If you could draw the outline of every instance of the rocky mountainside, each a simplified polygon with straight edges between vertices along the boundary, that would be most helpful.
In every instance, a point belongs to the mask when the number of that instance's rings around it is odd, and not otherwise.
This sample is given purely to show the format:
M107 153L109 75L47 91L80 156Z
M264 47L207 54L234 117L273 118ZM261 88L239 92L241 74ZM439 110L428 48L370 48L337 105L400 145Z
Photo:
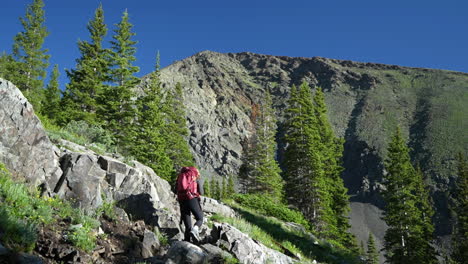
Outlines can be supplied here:
M28 254L7 248L0 243L0 263L161 263L171 264L180 263L224 263L235 258L238 263L297 263L300 258L293 255L289 256L272 249L253 239L233 226L226 223L209 223L205 220L200 233L202 240L197 245L181 241L183 237L178 202L168 182L158 177L152 169L136 161L125 163L110 156L98 154L83 146L67 141L51 142L39 119L35 114L31 105L14 85L6 80L0 79L0 163L4 164L15 180L39 188L43 197L57 196L72 202L74 206L90 213L94 211L104 203L116 204L115 211L116 219L99 218L99 229L93 231L93 236L97 237L96 246L90 252L86 252L72 245L69 239L72 230L82 228L81 224L71 225L71 219L63 219L51 226L40 225L32 254ZM204 197L200 202L206 217L215 214L233 218L238 216L233 209L212 199ZM5 236L5 223L3 218L0 226L0 237ZM4 201L4 197L0 195L0 206ZM4 218L6 211L0 208ZM163 237L156 235L163 233Z
M264 55L249 53L226 54L204 51L164 68L160 74L167 88L181 82L184 90L184 103L187 108L187 121L191 134L189 139L192 150L205 175L218 177L237 174L241 162L243 141L252 135L253 126L249 116L253 105L261 102L266 90L270 88L279 120L279 145L278 158L282 158L281 127L290 87L306 81L313 87L321 87L325 93L329 118L337 135L345 138L344 167L343 177L352 197L352 213L353 231L364 241L370 229L381 241L385 226L379 219L382 202L379 193L387 144L396 126L400 126L412 149L412 157L430 177L432 193L438 213L436 219L438 236L444 236L450 233L451 227L449 223L447 204L448 194L454 179L454 157L457 152L468 153L468 111L466 107L468 100L468 74L459 72L403 67L391 65L345 61L317 57L311 58L296 58Z

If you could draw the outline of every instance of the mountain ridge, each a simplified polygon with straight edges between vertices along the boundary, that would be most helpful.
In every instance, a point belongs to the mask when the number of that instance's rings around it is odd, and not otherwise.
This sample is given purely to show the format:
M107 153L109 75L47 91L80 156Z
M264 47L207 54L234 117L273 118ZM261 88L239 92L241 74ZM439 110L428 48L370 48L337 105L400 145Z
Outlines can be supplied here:
M468 99L468 73L373 63L365 63L316 57L308 58L264 55L247 52L237 53L223 53L203 51L162 69L161 78L165 87L171 87L180 82L184 91L184 103L187 109L187 120L190 131L189 142L197 162L204 173L214 177L236 175L241 163L242 143L253 134L253 125L250 119L250 112L254 104L261 103L262 97L267 89L271 91L279 122L278 145L278 157L281 162L284 146L281 141L285 107L290 87L305 81L313 88L320 87L324 90L329 119L336 134L346 140L343 160L345 169L343 176L353 202L358 203L357 208L367 204L382 209L383 203L380 194L382 186L383 163L389 138L396 128L400 127L411 148L413 161L420 164L423 170L431 179L429 183L438 213L435 219L438 237L448 236L451 231L450 213L447 206L455 177L455 153L460 152L468 153L468 141L465 103ZM368 227L362 226L359 238L365 241L367 236L366 229L371 231L382 241L382 232L371 228L377 224L371 223ZM377 218L378 209L362 209L374 213L363 217ZM351 220L356 223L364 222L362 218Z

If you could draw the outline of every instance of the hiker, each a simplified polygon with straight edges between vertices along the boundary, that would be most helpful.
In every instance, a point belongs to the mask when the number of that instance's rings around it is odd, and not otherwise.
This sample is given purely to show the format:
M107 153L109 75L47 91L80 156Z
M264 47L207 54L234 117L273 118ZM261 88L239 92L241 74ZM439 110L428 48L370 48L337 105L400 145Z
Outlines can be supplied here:
M198 186L197 181L200 177L199 171L194 167L183 167L180 172L177 179L177 197L179 202L181 213L181 218L183 222L185 227L184 240L190 242L191 236L196 242L200 241L199 231L203 222L203 213L201 209L200 200L200 195ZM193 214L196 220L195 224L192 228L191 214Z

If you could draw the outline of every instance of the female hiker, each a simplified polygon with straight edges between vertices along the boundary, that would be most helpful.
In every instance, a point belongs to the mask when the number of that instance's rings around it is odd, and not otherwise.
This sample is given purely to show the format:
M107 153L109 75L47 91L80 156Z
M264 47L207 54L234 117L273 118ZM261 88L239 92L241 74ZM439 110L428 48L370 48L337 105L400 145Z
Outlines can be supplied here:
M199 198L200 194L198 190L197 181L200 177L199 171L194 167L183 167L180 172L177 179L177 195L180 206L181 212L181 217L184 223L185 229L184 240L190 242L191 235L195 241L193 242L200 242L199 231L203 222L203 213L201 209ZM191 219L191 214L193 214L196 220L195 224L192 228Z

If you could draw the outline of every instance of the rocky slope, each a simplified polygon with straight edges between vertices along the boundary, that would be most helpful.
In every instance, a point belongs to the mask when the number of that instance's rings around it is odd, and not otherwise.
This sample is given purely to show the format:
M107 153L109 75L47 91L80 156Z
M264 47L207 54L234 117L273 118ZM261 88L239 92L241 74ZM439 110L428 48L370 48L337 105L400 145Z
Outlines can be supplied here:
M218 176L237 175L242 155L242 142L252 134L253 127L249 117L252 105L261 102L266 89L271 89L279 121L279 139L281 139L281 125L290 87L306 81L313 87L319 86L324 89L331 123L337 135L345 138L344 171L343 177L352 197L352 214L353 230L361 240L366 240L369 229L381 242L384 224L378 221L382 204L379 193L387 142L398 124L411 145L413 161L420 163L424 172L430 176L432 191L438 213L436 219L438 236L444 236L450 233L451 228L448 217L447 196L454 179L454 156L458 151L468 153L468 131L466 103L468 99L468 74L448 71L402 67L399 66L336 60L317 57L311 58L297 58L263 55L250 53L226 54L205 51L163 68L161 76L167 88L180 82L184 90L184 103L187 108L187 122L191 132L189 140L193 152L205 175ZM279 160L282 156L281 140L279 146Z
M276 263L296 263L297 260L269 248L254 240L234 227L224 223L215 223L210 227L204 223L201 232L202 242L198 245L180 241L183 236L180 223L180 209L168 182L158 177L151 168L134 161L130 165L109 156L98 154L82 146L62 140L55 145L49 139L31 106L16 87L8 81L0 79L0 162L4 164L16 180L23 181L33 187L40 187L44 196L51 196L55 195L73 202L76 207L91 212L101 205L104 201L116 203L115 213L117 218L111 221L105 217L100 218L100 229L95 231L97 246L90 252L84 252L71 245L67 238L70 228L80 228L79 225L71 227L68 219L63 219L52 227L45 225L40 228L36 245L32 254L27 254L14 252L0 244L0 263L134 263L140 261L147 263L224 263L225 259L234 257L242 263L265 263L270 260ZM210 198L202 198L202 206L206 217L214 213L230 217L236 216L234 210ZM154 232L162 232L168 238L168 244L164 244ZM0 235L4 234L0 226Z

